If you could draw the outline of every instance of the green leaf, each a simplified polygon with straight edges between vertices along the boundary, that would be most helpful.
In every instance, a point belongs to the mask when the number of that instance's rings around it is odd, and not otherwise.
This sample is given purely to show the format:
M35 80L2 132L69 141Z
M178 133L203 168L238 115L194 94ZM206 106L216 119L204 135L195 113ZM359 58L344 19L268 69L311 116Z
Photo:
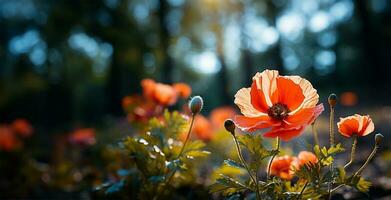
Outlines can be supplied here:
M347 181L347 185L349 185L357 189L358 191L363 192L365 193L369 191L369 189L372 185L372 183L368 181L367 181L360 176L351 176L353 177L349 177Z
M242 135L238 136L238 140L241 146L249 152L254 160L254 162L259 163L264 159L273 155L279 152L277 152L273 150L270 151L265 148L263 144L263 140L261 135L259 134L244 134L246 135Z
M225 160L224 159L224 164L228 166L233 167L240 169L244 169L245 168L242 163L239 163L233 160L229 159Z
M321 148L317 145L315 145L314 150L315 154L322 165L327 166L331 165L334 161L333 155L334 156L338 153L344 152L345 149L344 149L340 143L328 149L325 147Z
M209 192L212 193L218 192L222 192L227 195L235 193L242 190L246 190L250 188L248 188L243 184L236 180L232 178L221 174L220 176L221 177L216 180L216 183L212 184L209 188Z

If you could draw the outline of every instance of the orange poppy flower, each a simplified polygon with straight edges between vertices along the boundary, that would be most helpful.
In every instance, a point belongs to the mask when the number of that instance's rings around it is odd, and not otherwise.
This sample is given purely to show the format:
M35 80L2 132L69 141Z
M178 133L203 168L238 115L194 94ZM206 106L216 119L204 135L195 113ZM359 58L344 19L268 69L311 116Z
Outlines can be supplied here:
M9 151L11 151L15 149L20 146L20 143L12 132L10 128L6 126L0 126L0 150Z
M208 119L203 116L199 114L195 117L195 119L193 127L193 131L197 137L197 138L202 140L204 141L208 141L212 139L213 138L212 129L211 123L208 120Z
M292 162L296 159L295 158L287 155L281 157L277 157L272 161L270 169L270 174L276 176L280 177L281 179L290 180L291 180L294 174L294 170L291 167Z
M92 145L96 143L95 132L95 130L91 128L82 128L84 129L79 129L70 134L69 139L69 140L71 144L84 146L88 145Z
M287 141L301 134L306 126L312 123L321 113L324 109L322 104L316 105L319 100L319 96L309 81L298 76L280 76L277 70L266 70L261 73L257 73L253 78L253 82L250 88L243 88L238 91L235 96L235 104L240 108L242 115L237 115L234 120L237 126L243 131L254 131L266 128L272 128L263 135L266 137L280 137L282 140Z
M295 169L300 169L303 165L313 163L311 164L315 164L319 161L318 160L316 156L316 155L311 152L307 151L301 151L298 155L296 159L292 162L292 167Z
M158 83L151 79L142 79L141 83L143 90L143 95L148 99L152 100L161 105L166 106L175 104L177 100L177 91L171 86L166 84Z
M186 99L191 95L192 90L191 88L188 84L184 83L174 83L172 87L176 90L179 96L180 97Z
M156 82L154 80L150 79L143 79L141 82L141 84L143 92L144 97L148 98L149 99L154 99L155 90L156 86Z
M29 136L33 133L33 129L31 125L27 120L23 119L15 119L11 125L11 129L17 134L24 137L28 137Z
M154 96L155 100L160 104L166 106L175 104L177 100L177 93L175 89L172 86L160 83L157 83L156 86Z
M354 135L361 136L365 136L373 132L374 130L374 124L371 119L369 115L364 116L358 115L360 114L355 114L355 115L343 118L340 118L340 120L337 124L338 128L338 130L342 135L346 137L350 137Z
M226 119L230 119L234 117L236 113L235 109L231 107L227 106L223 106L225 107L220 107L213 109L210 115L210 119L213 127L215 129L220 129L224 128L224 123Z

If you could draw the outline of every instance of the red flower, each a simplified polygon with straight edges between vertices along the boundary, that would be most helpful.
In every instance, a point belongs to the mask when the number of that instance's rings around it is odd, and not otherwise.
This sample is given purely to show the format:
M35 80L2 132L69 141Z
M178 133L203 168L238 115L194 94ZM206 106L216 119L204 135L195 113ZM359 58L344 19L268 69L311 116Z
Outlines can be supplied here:
M20 145L20 143L13 133L11 129L9 127L2 125L0 127L0 150L9 151L11 151L19 147Z
M227 106L223 107L220 107L213 109L210 115L210 119L213 127L215 129L220 129L224 128L224 123L226 119L230 119L234 117L236 113L235 109L231 107Z
M365 136L373 132L374 130L374 124L371 119L369 115L364 116L358 115L360 114L356 114L353 116L346 117L344 118L340 118L340 120L337 124L339 132L344 136L346 137L350 137L354 135L361 136Z
M31 136L32 132L33 134L33 129L31 125L27 120L23 119L15 119L11 125L11 128L13 132L21 136L26 137Z
M83 128L85 129L80 129L76 130L72 133L69 136L69 140L71 144L84 146L88 145L92 145L96 143L95 132L95 130L91 128Z
M198 138L204 141L208 141L212 139L213 138L212 129L211 123L209 122L207 118L206 118L200 114L198 114L195 118L194 124L193 131L197 137Z
M185 83L174 83L172 87L176 90L179 96L180 97L186 99L190 96L192 91L190 86Z
M277 157L272 161L270 170L270 174L276 176L280 177L281 179L290 180L291 180L294 174L294 171L291 166L292 166L292 162L296 159L295 158L287 155L281 157Z
M278 71L270 70L266 70L261 73L257 73L253 78L253 82L250 88L243 88L238 91L235 96L235 104L240 108L242 115L236 116L234 120L237 126L244 131L254 131L266 128L272 128L263 135L266 137L280 137L282 140L287 141L301 134L306 126L312 123L321 113L324 109L322 104L317 105L319 98L317 92L312 86L310 82L298 76L279 76Z
M171 86L166 84L158 83L157 83L151 79L143 79L141 83L143 90L143 95L148 99L152 100L161 105L166 106L172 105L176 103L178 95L176 90Z
M293 168L298 170L299 169L306 164L310 164L310 163L315 164L319 161L318 160L316 156L316 155L311 152L307 151L301 151L298 155L296 159L292 162L292 166Z

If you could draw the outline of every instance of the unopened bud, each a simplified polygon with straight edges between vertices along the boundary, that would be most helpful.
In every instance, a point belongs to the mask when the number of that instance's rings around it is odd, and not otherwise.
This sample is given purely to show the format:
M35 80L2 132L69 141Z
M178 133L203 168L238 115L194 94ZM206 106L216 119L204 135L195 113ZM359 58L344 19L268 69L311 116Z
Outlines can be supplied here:
M382 134L379 133L375 135L375 141L376 145L380 145L384 137Z
M225 129L232 134L235 135L235 129L236 127L234 123L231 119L227 119L226 121L225 119L224 125Z
M337 95L333 93L328 97L328 102L331 107L334 107L337 103Z
M191 99L189 103L189 107L192 113L195 114L199 113L202 110L203 106L203 101L202 97L198 96L196 96L192 98Z

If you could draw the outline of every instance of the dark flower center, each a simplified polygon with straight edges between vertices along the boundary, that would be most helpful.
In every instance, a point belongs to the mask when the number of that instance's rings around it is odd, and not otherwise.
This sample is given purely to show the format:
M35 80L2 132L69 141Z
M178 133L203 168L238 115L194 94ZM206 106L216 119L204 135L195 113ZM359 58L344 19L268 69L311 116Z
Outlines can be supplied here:
M287 118L290 111L286 105L284 104L278 103L269 108L268 113L268 115L274 119L278 120L282 120Z

